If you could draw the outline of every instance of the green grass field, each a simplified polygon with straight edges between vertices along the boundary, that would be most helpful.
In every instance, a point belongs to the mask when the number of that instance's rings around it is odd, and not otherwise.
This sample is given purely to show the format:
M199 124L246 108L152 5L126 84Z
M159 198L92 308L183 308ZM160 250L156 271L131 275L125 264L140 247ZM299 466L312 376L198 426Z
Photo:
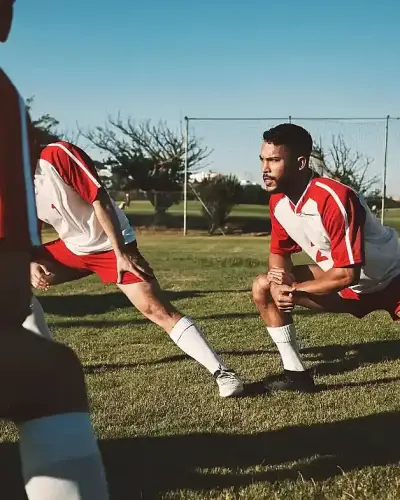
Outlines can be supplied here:
M233 209L231 215L242 217L266 217L269 213L269 209L268 205L247 205L244 204L240 205L236 205ZM150 202L146 200L140 200L138 201L133 201L127 211L128 214L150 214L154 212L154 210ZM201 205L199 201L188 200L188 214L196 216L201 216ZM168 213L176 215L183 215L183 201L170 207Z
M248 384L249 395L240 399L220 400L214 381L204 369L183 355L161 330L143 319L113 286L102 286L95 277L57 287L41 295L41 301L56 338L74 348L84 363L94 424L100 440L114 500L149 499L305 499L373 499L392 500L400 498L400 453L399 412L400 348L399 330L384 313L376 313L361 322L349 316L317 315L300 309L295 316L307 365L315 367L321 390L313 395L286 394L266 395L259 390L261 380L280 371L280 359L253 307L249 290L254 277L265 268L268 246L268 238L234 237L184 237L173 235L143 234L139 236L140 247L155 269L161 283L177 307L196 318L215 347ZM3 492L13 489L6 499L17 500L25 498L18 487L16 433L10 424L2 424L0 450Z
M269 216L269 209L268 205L246 205L242 204L234 207L229 217L239 218L244 220L251 218L264 219ZM154 209L149 201L142 200L140 201L133 201L126 212L134 223L135 215L150 215L154 213ZM400 209L388 209L385 214L385 224L394 227L400 234ZM190 200L188 203L188 217L193 217L197 218L202 216L201 209L201 204L197 201ZM182 216L182 226L183 224L183 202L172 206L167 212L177 218Z

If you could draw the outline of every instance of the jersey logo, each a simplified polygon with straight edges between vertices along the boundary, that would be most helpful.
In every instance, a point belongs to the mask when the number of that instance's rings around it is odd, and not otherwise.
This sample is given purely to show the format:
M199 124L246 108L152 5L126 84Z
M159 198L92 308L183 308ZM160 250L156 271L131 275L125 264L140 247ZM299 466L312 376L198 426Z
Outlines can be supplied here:
M318 263L328 260L330 259L322 254L320 250L318 250L316 254L316 259L314 260ZM311 242L310 241L311 247L312 247L316 246Z
M319 249L316 255L316 262L318 263L324 261L329 260L328 257L322 255L322 254Z

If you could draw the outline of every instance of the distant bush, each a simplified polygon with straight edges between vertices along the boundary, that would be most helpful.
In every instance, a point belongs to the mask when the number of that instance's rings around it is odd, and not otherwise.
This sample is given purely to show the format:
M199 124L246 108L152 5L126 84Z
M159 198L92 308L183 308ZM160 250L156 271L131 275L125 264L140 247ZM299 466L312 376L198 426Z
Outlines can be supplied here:
M222 175L220 174L214 177L205 179L196 186L196 190L200 195L203 202L207 208L202 207L203 215L210 219L209 232L211 235L218 229L224 226L231 211L234 206L239 203L242 187L237 177L233 175Z

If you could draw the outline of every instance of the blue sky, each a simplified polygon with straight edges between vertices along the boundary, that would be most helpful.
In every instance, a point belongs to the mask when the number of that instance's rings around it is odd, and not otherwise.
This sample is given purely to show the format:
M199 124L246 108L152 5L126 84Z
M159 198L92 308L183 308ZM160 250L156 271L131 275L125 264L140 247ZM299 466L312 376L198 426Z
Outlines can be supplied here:
M103 123L108 114L120 113L138 119L166 120L173 127L178 126L183 116L353 116L362 117L391 115L400 117L400 60L398 56L400 44L400 2L393 0L339 0L332 2L309 0L254 0L231 2L219 0L191 1L176 0L144 2L134 0L93 1L71 0L67 2L16 0L14 29L9 43L0 49L2 63L24 96L35 95L34 115L47 111L59 119L64 128L73 129L76 122L85 127ZM226 172L231 171L255 180L259 180L258 149L260 135L269 122L233 124L196 123L192 130L216 151L210 158L210 168ZM380 171L383 158L383 123L374 123L367 127L346 124L344 130L350 144L375 158L373 169ZM400 194L400 180L397 174L400 160L400 121L391 125L389 168L389 192ZM328 137L339 129L337 125L311 123L313 135Z

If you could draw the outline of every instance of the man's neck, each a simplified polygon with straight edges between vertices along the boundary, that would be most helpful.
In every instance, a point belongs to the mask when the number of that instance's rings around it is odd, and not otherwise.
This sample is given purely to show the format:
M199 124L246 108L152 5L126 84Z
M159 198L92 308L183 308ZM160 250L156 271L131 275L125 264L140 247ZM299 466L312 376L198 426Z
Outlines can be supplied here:
M307 187L310 181L313 176L313 172L311 169L307 168L302 176L297 179L294 183L285 190L285 195L293 202L291 203L297 204Z

